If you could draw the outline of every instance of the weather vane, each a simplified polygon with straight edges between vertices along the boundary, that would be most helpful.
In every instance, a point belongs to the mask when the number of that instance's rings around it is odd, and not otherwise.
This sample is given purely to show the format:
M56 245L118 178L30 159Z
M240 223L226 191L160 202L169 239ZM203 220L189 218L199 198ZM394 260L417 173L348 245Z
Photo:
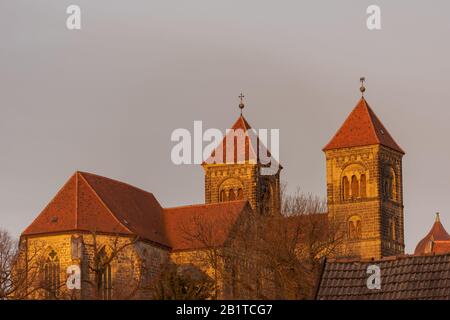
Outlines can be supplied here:
M364 97L364 93L366 89L364 85L365 81L365 77L361 77L360 79L361 85L360 89L362 96L363 97Z
M239 99L240 97L240 102L239 107L241 111L241 115L242 115L242 111L245 106L243 101L243 97L244 99L245 95L243 95L242 91L238 97Z

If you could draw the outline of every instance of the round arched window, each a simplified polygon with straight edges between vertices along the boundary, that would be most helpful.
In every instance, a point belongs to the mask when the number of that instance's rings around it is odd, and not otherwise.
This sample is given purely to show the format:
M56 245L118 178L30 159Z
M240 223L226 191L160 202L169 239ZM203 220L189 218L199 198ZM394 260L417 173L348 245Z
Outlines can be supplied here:
M348 238L351 240L360 239L362 236L362 230L361 219L359 216L355 215L355 216L350 217L348 221L348 231L347 229L348 234Z

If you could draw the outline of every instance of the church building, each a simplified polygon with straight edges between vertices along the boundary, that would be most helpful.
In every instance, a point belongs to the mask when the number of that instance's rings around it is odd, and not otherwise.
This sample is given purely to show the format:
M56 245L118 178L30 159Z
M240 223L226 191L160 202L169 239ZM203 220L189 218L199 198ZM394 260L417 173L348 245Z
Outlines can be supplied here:
M151 293L137 288L157 277L162 267L170 261L177 264L194 264L210 276L214 272L201 264L199 257L210 247L221 247L225 245L235 224L246 215L253 213L269 215L280 214L280 172L282 168L259 141L252 138L253 131L242 112L229 132L207 160L202 164L205 176L205 203L171 208L163 208L153 194L122 182L87 172L75 172L39 215L22 233L21 240L31 264L38 264L37 257L43 257L41 264L42 273L29 282L32 288L42 286L43 290L37 290L33 297L40 299L66 298L123 299L128 297L139 298L152 298ZM73 265L80 266L82 289L68 292L65 287L66 269ZM262 173L263 168L275 164L276 169L270 174ZM262 154L269 159L269 163L263 163L259 160ZM241 111L244 106L241 95ZM243 144L238 143L242 137ZM75 291L76 297L71 296Z
M259 140L242 113L244 106L241 94L241 113L223 140L203 163L205 203L164 209L152 193L119 181L86 172L75 172L31 224L22 233L20 242L26 257L27 267L38 265L35 276L30 275L27 281L36 299L99 299L154 298L153 293L145 286L163 272L163 266L169 262L179 265L194 265L211 277L218 277L215 271L200 261L211 248L222 248L230 245L235 225L251 214L272 217L281 216L280 174L282 167ZM405 153L384 126L364 97L364 79L360 79L362 96L341 127L324 148L326 168L328 214L319 215L327 223L336 223L342 230L343 239L332 259L346 258L358 261L404 255L404 236L403 187L402 159ZM450 235L443 229L438 216L431 231L418 245L415 253L448 252L450 248ZM68 291L65 280L72 265L81 272L81 288ZM217 298L227 298L226 292L233 290L233 278L238 276L233 268L230 279L220 278ZM327 283L322 280L321 298L328 298ZM221 268L227 269L227 261L219 261ZM262 171L268 167L276 168L269 174ZM262 156L270 161L263 162Z

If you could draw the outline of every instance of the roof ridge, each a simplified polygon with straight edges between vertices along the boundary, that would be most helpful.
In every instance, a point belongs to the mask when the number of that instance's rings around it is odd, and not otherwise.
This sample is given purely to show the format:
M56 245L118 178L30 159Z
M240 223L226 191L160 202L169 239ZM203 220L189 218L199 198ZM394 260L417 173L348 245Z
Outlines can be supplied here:
M373 132L378 143L379 144L381 144L381 140L379 136L375 127L373 115L376 119L376 116L363 96L361 99L365 108L364 108L370 120L370 126ZM382 122L380 121L379 121L380 123ZM378 120L377 118L376 120Z
M238 202L246 203L249 201L245 199L243 200L235 200L223 202L207 203L192 204L186 205L181 205L181 206L162 208L165 210L182 208L195 207L201 206L205 207L210 206L224 205L230 203L240 203Z
M114 179L104 176L88 172L78 171L77 171L86 181L85 177L82 176L84 175L88 175L111 181L116 183L121 184L125 186L130 187L136 190L144 192L151 195L156 198L153 193L141 188L135 186L125 182L118 180Z
M375 263L379 262L399 260L406 259L411 259L419 257L436 256L450 256L450 252L439 253L435 252L429 252L431 253L415 254L404 254L389 256L382 257L378 259L364 258L365 259L355 258L329 258L328 257L327 262L334 263Z
M397 151L399 151L404 154L405 153L403 149L399 146L395 140L386 128L375 112L370 106L367 102L368 101L364 100L365 104L366 104L369 115L371 117L372 121L377 123L381 126L382 134L381 132L382 135L387 134L387 135L392 141L397 149L395 149L391 146L389 146L382 142L382 139L376 129L375 126L373 128L375 131L376 136L379 142L379 144L387 148Z
M113 217L118 223L131 233L134 234L135 232L131 230L130 229L130 228L120 221L118 218L112 211L109 207L104 201L100 195L98 194L94 188L81 173L80 176L87 185L89 188L100 201L101 203L106 209ZM112 180L114 179L109 179Z

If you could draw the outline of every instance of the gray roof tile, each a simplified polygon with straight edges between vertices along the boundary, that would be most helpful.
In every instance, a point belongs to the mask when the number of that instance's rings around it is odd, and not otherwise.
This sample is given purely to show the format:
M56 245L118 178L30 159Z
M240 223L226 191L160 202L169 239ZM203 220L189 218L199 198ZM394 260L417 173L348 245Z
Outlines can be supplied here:
M416 299L441 299L450 300L450 253L440 255L412 256L403 256L391 257L376 261L369 261L327 260L317 293L317 299L325 300L354 299L393 300ZM381 270L381 290L371 290L367 288L366 283L369 276L366 271L369 265L378 265Z

